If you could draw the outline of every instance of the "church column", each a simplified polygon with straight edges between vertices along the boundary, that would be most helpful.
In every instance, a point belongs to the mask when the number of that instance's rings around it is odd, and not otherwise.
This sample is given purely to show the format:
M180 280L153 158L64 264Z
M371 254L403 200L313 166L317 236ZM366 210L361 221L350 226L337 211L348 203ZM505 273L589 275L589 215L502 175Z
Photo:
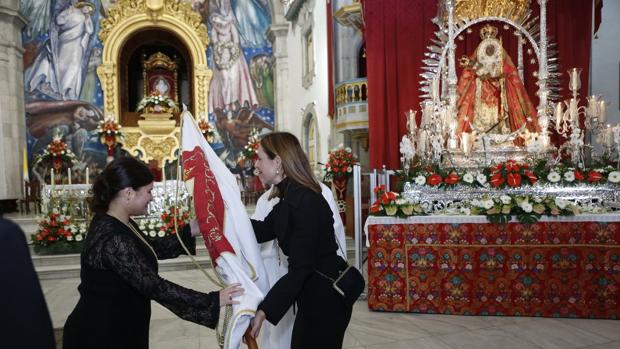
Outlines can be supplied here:
M272 24L267 33L267 36L272 45L274 59L275 57L274 72L275 114L275 128L278 130L289 130L289 118L291 118L289 102L288 100L291 96L287 95L289 70L288 66L287 37L289 23L280 23Z
M24 52L21 42L21 30L26 23L26 21L19 12L19 0L0 0L0 145L0 162L3 174L0 178L0 211L7 208L5 200L14 200L22 197L22 152L24 151L26 134L24 104L23 70L22 57Z

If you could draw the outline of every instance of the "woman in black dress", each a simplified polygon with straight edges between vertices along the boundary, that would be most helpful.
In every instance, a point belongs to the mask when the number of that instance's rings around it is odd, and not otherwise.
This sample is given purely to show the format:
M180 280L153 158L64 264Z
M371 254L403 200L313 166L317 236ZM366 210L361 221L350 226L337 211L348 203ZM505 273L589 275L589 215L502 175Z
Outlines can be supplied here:
M266 185L275 185L272 195L280 197L279 201L264 221L251 220L259 243L276 239L283 252L288 256L289 270L272 288L259 306L252 324L252 335L256 337L264 320L276 325L290 307L296 304L297 310L292 334L291 347L295 349L306 348L337 349L342 347L343 338L351 316L352 306L345 303L344 298L332 288L332 282L328 278L337 278L339 272L345 269L347 264L337 253L338 247L333 228L333 213L322 195L320 186L313 175L307 158L295 136L285 132L275 132L267 135L261 140L255 165L261 181Z
M144 215L152 198L153 176L146 165L131 157L124 157L111 162L94 182L92 192L91 209L96 213L90 225L81 256L81 283L78 288L80 295L78 303L65 324L63 336L63 348L148 348L151 309L150 302L154 300L163 305L181 318L213 328L217 325L220 306L238 303L232 298L244 293L238 284L231 285L217 292L203 293L182 287L158 276L158 259L175 258L183 252L176 236L163 238L152 244L146 241L138 226L129 216ZM195 240L188 228L181 232L182 239L191 252L195 254Z

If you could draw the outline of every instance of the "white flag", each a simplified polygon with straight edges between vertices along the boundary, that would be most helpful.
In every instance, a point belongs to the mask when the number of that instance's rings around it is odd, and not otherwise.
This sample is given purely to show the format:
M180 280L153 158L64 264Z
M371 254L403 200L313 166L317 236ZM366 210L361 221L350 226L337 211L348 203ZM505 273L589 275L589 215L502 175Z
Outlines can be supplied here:
M235 177L216 154L202 135L194 119L188 111L184 111L182 115L183 121L182 137L183 175L187 189L194 199L194 207L200 228L216 271L225 284L241 283L245 295L238 297L240 303L233 306L233 313L225 334L224 349L235 349L239 347L243 336L256 312L257 307L269 289L269 284L253 229L245 208L241 201L240 191Z

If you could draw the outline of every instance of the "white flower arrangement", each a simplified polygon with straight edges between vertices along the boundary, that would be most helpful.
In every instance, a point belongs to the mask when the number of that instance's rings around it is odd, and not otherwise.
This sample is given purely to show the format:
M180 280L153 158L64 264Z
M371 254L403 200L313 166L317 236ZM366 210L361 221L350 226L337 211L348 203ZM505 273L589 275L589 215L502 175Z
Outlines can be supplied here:
M547 176L547 180L552 183L556 183L560 181L562 177L561 177L559 173L554 170L551 170Z
M469 172L468 172L464 174L462 178L463 181L469 184L472 184L474 181L474 175ZM486 177L485 178L486 180Z
M564 181L571 183L572 182L575 180L574 170L569 170L564 173L563 176Z
M420 175L415 178L415 184L418 185L422 186L423 185L426 183L426 178L422 175Z
M620 183L620 171L613 171L608 174L608 182L613 183Z
M506 195L502 195L501 194L500 199L503 204L510 204L512 202L512 198L510 196Z
M149 95L151 96L144 97L139 103L136 110L138 112L144 111L146 107L151 106L155 108L158 106L168 110L171 109L176 109L177 105L175 101L164 95ZM158 112L158 110L154 110Z

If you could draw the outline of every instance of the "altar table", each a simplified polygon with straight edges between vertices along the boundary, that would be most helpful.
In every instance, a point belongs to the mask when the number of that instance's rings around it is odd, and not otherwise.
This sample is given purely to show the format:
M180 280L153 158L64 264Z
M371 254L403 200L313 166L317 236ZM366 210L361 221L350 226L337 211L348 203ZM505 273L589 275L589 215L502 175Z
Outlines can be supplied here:
M370 309L380 311L452 314L599 318L618 319L620 313L620 214L603 214L566 217L544 217L537 223L530 225L513 222L506 224L492 224L483 216L416 216L405 219L388 217L369 217L364 225L368 242L368 305Z

